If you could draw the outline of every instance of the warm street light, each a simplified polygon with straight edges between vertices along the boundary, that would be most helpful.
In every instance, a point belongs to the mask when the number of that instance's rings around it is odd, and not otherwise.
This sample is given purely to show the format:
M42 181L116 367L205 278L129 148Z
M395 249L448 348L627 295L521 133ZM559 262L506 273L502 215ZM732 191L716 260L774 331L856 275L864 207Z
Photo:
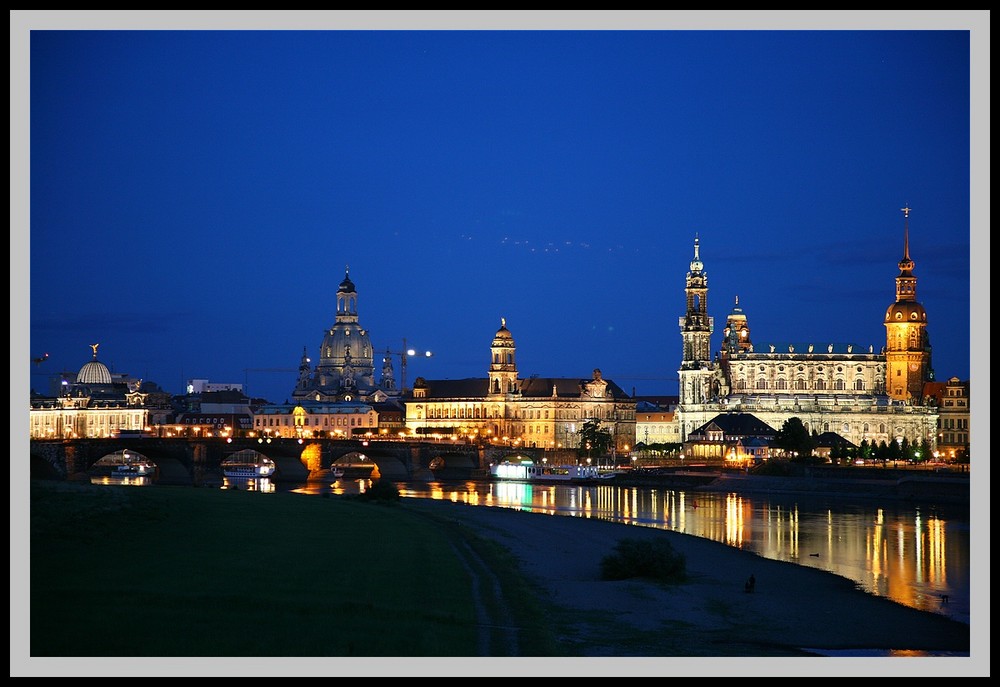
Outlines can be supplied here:
M415 356L420 356L428 358L433 356L432 352L428 350L424 351L419 351L415 349L407 347L406 337L403 337L403 349L399 351L387 350L387 354L400 356L401 372L400 390L404 393L406 389L407 365L408 358Z

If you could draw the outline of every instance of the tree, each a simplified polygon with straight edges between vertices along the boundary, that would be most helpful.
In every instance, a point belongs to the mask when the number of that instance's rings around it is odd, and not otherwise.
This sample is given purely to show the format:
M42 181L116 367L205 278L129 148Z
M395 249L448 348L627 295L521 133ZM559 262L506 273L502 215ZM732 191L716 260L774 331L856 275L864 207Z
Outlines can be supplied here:
M800 418L792 417L785 421L782 427L775 436L774 444L777 448L782 449L787 453L793 453L803 457L811 456L815 444L813 438Z
M916 462L925 462L930 460L933 457L930 442L925 438L920 441L919 448L916 452L914 458Z
M613 439L610 431L601 427L601 421L597 419L587 419L578 431L580 438L580 446L578 450L578 455L588 457L594 454L601 456L609 452Z

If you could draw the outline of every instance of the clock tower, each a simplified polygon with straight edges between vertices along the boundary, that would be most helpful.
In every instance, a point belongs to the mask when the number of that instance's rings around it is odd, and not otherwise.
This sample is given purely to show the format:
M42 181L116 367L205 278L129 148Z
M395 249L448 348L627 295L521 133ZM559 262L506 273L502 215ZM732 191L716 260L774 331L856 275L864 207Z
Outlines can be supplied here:
M898 264L900 272L896 279L896 301L887 309L884 322L886 329L886 393L895 400L922 402L924 382L934 379L931 364L931 348L927 331L927 316L923 307L916 299L916 278L913 273L914 263L909 254L908 233L908 219L911 209L904 206L904 254Z

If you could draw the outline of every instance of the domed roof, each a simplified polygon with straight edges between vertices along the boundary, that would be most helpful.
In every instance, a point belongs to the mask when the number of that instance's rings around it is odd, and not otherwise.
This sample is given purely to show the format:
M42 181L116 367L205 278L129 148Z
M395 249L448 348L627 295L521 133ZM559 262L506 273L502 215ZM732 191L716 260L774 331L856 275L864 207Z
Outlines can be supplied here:
M347 352L350 351L350 362L355 369L364 369L368 370L372 369L374 353L369 333L358 324L353 322L338 322L329 329L323 339L321 346L319 366L324 367L332 365L339 367L345 364L348 359Z
M96 351L95 358L84 365L77 374L76 382L79 384L94 385L112 385L112 378L109 369L102 363L96 359Z
M915 301L902 301L895 303L888 308L886 313L885 320L886 324L894 323L915 322L926 323L926 312L923 306L919 303Z
M511 332L506 328L506 323L505 318L501 318L501 327L497 331L494 338L494 346L499 341L512 341L513 339Z
M747 320L745 313L739 305L739 301L738 296L736 296L734 308L730 312L728 316L729 320Z
M355 286L349 277L349 267L345 272L345 276L343 280L339 285L338 292L344 293L345 292L356 292Z

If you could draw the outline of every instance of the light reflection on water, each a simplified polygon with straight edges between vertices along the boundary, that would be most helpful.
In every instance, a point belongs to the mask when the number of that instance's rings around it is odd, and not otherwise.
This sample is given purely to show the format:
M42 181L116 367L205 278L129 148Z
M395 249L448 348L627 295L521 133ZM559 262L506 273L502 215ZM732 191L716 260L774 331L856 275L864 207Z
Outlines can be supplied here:
M969 518L958 509L948 515L926 506L896 503L884 504L812 497L806 501L788 496L746 495L599 485L545 485L516 482L470 482L450 484L432 482L399 484L403 497L426 498L575 517L584 517L668 529L725 543L770 558L825 570L855 581L864 590L922 610L945 614L963 622L969 623Z

